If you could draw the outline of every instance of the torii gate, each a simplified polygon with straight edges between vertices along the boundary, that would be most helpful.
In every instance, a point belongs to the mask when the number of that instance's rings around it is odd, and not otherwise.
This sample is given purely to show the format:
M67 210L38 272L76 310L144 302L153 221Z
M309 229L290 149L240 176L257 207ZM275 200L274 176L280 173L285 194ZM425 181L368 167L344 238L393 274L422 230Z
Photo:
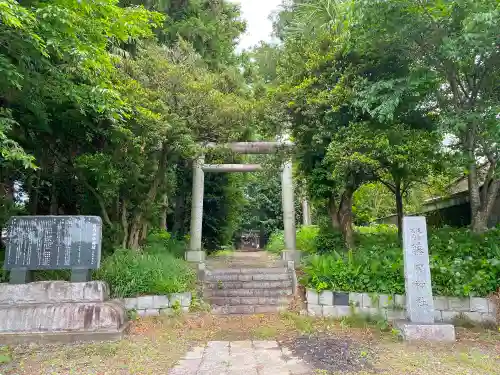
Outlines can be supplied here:
M205 164L204 155L202 154L193 162L193 176L192 199L189 248L186 252L185 258L188 262L199 263L204 263L206 255L202 248L202 231L203 209L204 187L204 176L205 172L212 172L216 173L227 172L251 172L262 170L262 166L258 164ZM292 176L292 161L289 159L283 163L282 174L282 197L285 249L282 253L282 259L286 261L296 261L300 260L300 252L296 248L296 232L294 198L294 192ZM245 154L270 154L281 148L291 148L294 144L290 142L237 142L223 145L223 147L228 148L236 153ZM208 144L207 148L216 148L217 144Z

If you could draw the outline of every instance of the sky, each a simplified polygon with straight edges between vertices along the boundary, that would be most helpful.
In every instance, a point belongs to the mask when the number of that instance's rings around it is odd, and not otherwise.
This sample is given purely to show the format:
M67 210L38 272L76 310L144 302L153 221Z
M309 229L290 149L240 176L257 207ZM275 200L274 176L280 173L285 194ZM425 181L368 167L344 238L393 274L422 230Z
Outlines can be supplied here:
M267 41L271 41L272 23L268 18L271 13L279 8L282 0L232 0L232 1L241 5L242 17L247 21L247 31L241 38L238 48L239 50L246 49L255 45L262 40Z

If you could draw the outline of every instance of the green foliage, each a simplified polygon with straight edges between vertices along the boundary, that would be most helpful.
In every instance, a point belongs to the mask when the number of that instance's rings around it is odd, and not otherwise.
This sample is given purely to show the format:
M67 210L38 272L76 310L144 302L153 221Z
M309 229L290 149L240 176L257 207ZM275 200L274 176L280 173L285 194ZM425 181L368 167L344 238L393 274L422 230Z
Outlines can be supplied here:
M195 274L191 267L185 261L176 258L172 255L168 253L159 254L159 253L140 252L124 249L117 249L115 253L103 261L101 267L95 274L95 279L101 280L107 282L110 286L112 296L117 298L130 297L152 294L164 294L188 291L194 289Z
M389 48L397 52L401 59L411 62L401 77L385 76L372 82L365 80L360 91L359 102L366 111L378 118L392 119L397 118L400 104L410 97L418 102L419 107L432 115L443 131L450 135L449 149L456 151L455 162L467 170L472 218L472 227L475 232L486 231L486 223L492 209L492 202L496 197L500 188L499 169L500 155L498 145L500 138L498 114L500 110L499 92L500 52L498 48L498 29L500 25L500 6L497 0L465 0L443 1L434 0L416 3L411 0L394 0L384 1L358 0L351 3L351 27L348 34L349 44L359 50L371 53ZM483 180L477 166L488 159L489 169L483 192L479 193Z
M329 224L322 223L319 228L317 236L315 240L315 247L318 254L327 253L333 250L342 251L345 247L341 232L337 230L331 228Z
M144 248L147 253L157 255L170 254L179 259L184 259L187 244L184 240L180 240L175 238L168 232L164 230L159 229L155 230L152 230L147 237L145 243Z
M281 253L282 249L283 251L285 247L284 240L284 233L281 229L277 231L273 232L270 237L266 246L266 250L277 254Z
M404 294L403 252L398 244L396 227L392 226L357 227L357 249L346 253L336 251L333 247L328 254L314 255L306 259L304 270L306 275L302 281L308 286L319 290L328 289L344 291L367 292L391 294ZM430 231L429 238L430 261L433 290L434 295L457 296L487 296L498 288L500 277L500 229L493 229L482 235L477 235L466 229L444 228Z
M238 7L232 3L191 0L183 2L129 0L85 0L21 1L6 0L0 2L0 169L0 180L8 194L0 196L0 227L13 212L13 207L20 206L26 214L101 215L104 225L103 242L105 255L116 247L139 248L152 227L166 228L172 221L179 222L176 232L185 234L184 225L190 220L183 208L190 205L187 189L191 169L190 160L199 150L199 144L205 142L224 142L241 138L246 129L254 124L252 93L236 64L234 49L238 35L244 30ZM240 216L237 185L230 178L219 191L224 198L235 203L222 213L214 226L221 229L222 242L230 241ZM180 246L168 244L167 248L180 255ZM19 199L20 190L26 199ZM175 205L176 217L171 217Z
M298 229L297 233L296 240L297 249L301 250L304 253L309 254L316 253L318 245L316 239L318 235L320 229L316 226L310 225L312 226L302 226Z
M381 183L368 183L363 185L354 193L353 212L355 219L355 223L359 225L364 225L369 224L376 219L388 216L395 213L394 199L392 193Z
M312 226L302 226L297 230L296 239L296 245L298 249L307 254L314 254L317 250L317 240L319 229L317 226L310 225ZM284 241L284 235L283 231L279 230L272 233L266 246L266 250L274 253L279 254L285 248Z

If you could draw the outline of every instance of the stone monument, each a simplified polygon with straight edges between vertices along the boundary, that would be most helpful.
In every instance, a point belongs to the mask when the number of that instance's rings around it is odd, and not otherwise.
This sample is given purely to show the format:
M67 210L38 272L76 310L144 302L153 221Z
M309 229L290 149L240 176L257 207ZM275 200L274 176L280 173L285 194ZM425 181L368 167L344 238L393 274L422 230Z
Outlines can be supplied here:
M102 223L100 217L92 216L25 216L10 218L5 240L6 248L4 268L10 271L10 284L0 284L0 343L50 342L64 342L117 339L122 337L127 328L125 306L109 300L109 287L103 282L90 280L91 270L99 268L101 252L101 237ZM71 282L57 281L31 282L31 271L45 269L72 269Z
M455 331L453 325L447 324L435 323L430 269L429 262L426 222L425 217L404 217L403 222L403 241L405 282L407 313L408 321L400 321L396 322L396 326L400 331L404 339L413 340L455 341Z

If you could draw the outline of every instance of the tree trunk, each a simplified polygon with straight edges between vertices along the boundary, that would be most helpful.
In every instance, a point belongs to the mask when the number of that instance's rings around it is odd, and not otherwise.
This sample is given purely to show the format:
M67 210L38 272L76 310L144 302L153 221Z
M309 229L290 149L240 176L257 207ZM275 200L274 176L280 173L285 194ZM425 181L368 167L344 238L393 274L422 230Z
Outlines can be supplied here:
M122 203L121 218L123 231L122 248L126 248L127 247L128 233L129 226L127 218L128 213L127 212L127 200L123 200Z
M139 239L140 230L139 226L134 223L131 227L130 230L128 242L128 248L133 250L137 250L137 252L139 248L138 244L139 242L138 237Z
M148 230L148 224L146 223L145 222L142 226L141 234L140 238L142 239L140 240L145 240L147 238Z
M334 229L340 230L341 225L340 227L339 215L337 207L335 200L335 196L333 194L329 199L328 206L328 210L331 221L332 227Z
M395 197L396 203L397 217L398 237L401 244L402 242L402 225L404 212L403 205L403 200L401 188L401 183L396 181L395 186Z
M41 169L37 169L35 176L33 178L33 182L31 183L29 197L29 213L32 215L36 215L37 213L39 197L39 185L40 181Z
M139 239L141 227L141 222L142 216L141 214L137 214L133 220L132 223L130 230L128 244L128 248L136 250L138 250L139 246Z
M341 229L347 249L353 249L355 246L354 239L354 235L352 221L353 218L352 213L352 205L354 190L349 188L344 191L339 208L339 220Z
M471 162L469 166L468 177L469 196L471 215L471 227L473 232L480 233L484 231L486 226L485 218L481 214L481 201L479 185L478 177L477 172L477 168L475 160L471 160Z
M469 185L469 193L471 212L471 228L474 233L484 233L488 228L488 220L491 214L494 205L500 191L500 180L494 178L497 162L498 161L490 157L489 164L489 169L485 178L485 180L481 191L476 163L471 163L469 167L468 183Z
M163 230L168 230L167 225L168 205L168 195L166 194L164 194L163 199L161 217L160 222L160 226L162 229Z
M56 180L58 171L59 171L59 167L57 163L57 161L54 161L52 178L50 190L50 206L49 211L50 215L57 215L58 213L58 200L57 193L58 193Z
M185 191L186 190L182 189L177 195L175 199L174 222L172 229L172 232L178 235L183 235L184 233L185 206Z

